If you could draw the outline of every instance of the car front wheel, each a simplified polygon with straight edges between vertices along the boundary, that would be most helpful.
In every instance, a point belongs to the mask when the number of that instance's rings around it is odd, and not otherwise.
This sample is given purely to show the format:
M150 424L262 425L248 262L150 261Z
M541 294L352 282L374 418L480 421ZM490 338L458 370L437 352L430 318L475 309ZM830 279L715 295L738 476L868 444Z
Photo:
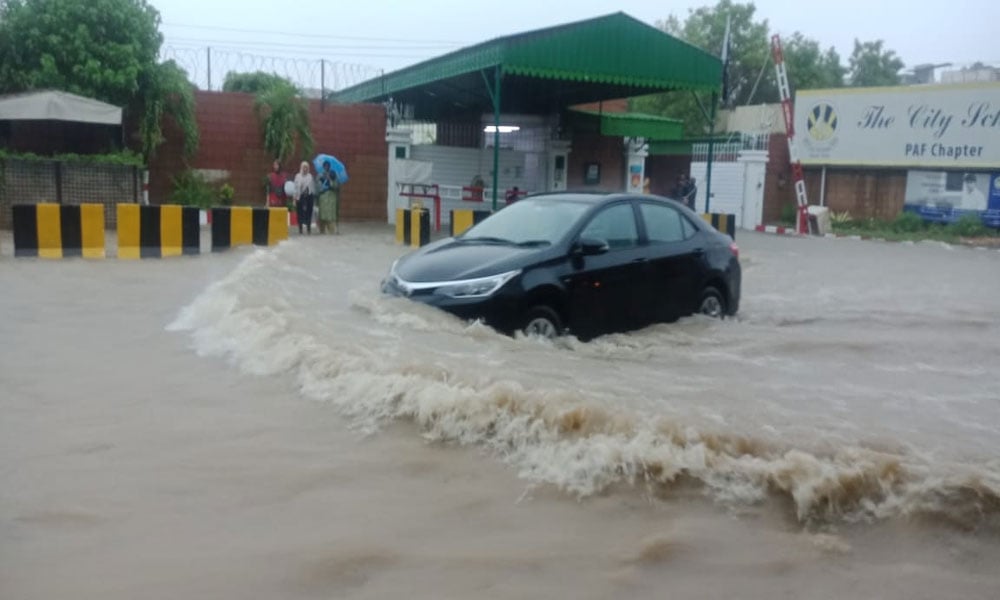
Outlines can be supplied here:
M724 318L726 312L725 307L725 302L721 293L714 287L706 287L702 293L698 313L715 318Z
M550 339L556 337L562 333L562 325L561 320L556 312L552 309L546 306L535 306L526 312L522 320L523 324L521 330L526 336L536 336Z

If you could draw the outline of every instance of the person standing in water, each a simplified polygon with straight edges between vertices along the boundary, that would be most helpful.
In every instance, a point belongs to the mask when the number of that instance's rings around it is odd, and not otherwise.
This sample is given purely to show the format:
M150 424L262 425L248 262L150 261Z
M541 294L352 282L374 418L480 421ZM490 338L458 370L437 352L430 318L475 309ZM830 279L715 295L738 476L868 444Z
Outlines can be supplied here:
M269 207L281 207L285 206L284 186L287 179L281 171L280 161L276 160L272 164L272 169L266 179L265 183L267 194L267 203Z
M300 166L300 172L296 174L294 182L295 188L295 200L296 204L299 233L302 235L304 226L307 233L311 235L311 228L314 208L316 187L314 179L310 171L310 167L308 162L303 161Z
M337 226L339 206L339 182L336 174L332 171L330 162L326 160L323 164L323 169L318 178L320 190L318 204L319 212L318 216L319 224L319 233L337 233Z

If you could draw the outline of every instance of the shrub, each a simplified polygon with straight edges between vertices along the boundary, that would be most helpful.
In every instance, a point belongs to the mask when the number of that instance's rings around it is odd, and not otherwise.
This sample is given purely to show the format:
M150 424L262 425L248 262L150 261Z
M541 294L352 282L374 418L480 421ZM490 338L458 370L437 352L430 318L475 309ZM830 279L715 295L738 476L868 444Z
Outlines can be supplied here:
M235 190L230 184L226 183L219 188L218 194L219 202L224 206L231 206L234 198Z
M851 222L852 218L849 212L845 211L839 213L831 211L830 213L831 223L838 225L845 225Z
M990 235L990 231L982 223L981 216L973 214L965 214L957 221L950 226L952 230L961 237L984 237Z
M173 191L170 198L172 203L184 206L193 206L204 209L210 208L214 203L217 196L217 192L212 187L201 175L189 169L172 178Z
M924 220L918 214L910 212L903 212L896 217L891 223L891 230L897 233L913 233L921 231L926 228Z

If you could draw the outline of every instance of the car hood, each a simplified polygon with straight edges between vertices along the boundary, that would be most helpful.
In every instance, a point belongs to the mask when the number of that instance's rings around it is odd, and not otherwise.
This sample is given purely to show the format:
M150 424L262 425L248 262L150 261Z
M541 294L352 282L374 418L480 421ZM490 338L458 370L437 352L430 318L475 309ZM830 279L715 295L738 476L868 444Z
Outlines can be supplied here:
M466 242L453 239L447 239L436 242L400 259L395 268L395 274L402 279L411 282L427 282L450 281L490 276L525 267L533 263L547 248L524 248L508 244L481 242Z

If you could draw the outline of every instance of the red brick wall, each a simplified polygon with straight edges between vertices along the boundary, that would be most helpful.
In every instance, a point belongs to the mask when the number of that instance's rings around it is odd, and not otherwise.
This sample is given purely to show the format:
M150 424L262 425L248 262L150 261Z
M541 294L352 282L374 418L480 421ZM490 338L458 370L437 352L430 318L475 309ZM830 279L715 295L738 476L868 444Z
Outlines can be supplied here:
M780 221L782 210L785 205L796 206L796 201L791 171L790 158L786 134L772 134L769 141L768 152L768 162L766 167L763 203L763 223L768 224L776 224ZM818 204L818 198L814 203Z
M572 139L569 160L568 189L574 191L588 191L621 192L625 187L625 160L623 139L619 137L608 137L595 133L575 133ZM592 162L600 163L600 183L595 185L585 185L584 178L586 165Z
M349 220L386 220L386 193L388 165L384 109L379 105L327 105L321 111L319 101L311 101L309 107L312 132L316 151L334 155L344 162L351 179L342 188L341 218ZM261 205L265 202L264 181L272 160L263 148L258 122L253 110L254 97L250 94L197 91L196 96L196 111L200 134L199 152L190 163L192 168L229 171L228 181L235 189L234 204ZM182 138L173 123L167 123L164 128L167 139L150 162L150 203L168 203L172 187L171 178L186 168L181 154ZM291 160L282 167L288 174L297 171L300 160Z

